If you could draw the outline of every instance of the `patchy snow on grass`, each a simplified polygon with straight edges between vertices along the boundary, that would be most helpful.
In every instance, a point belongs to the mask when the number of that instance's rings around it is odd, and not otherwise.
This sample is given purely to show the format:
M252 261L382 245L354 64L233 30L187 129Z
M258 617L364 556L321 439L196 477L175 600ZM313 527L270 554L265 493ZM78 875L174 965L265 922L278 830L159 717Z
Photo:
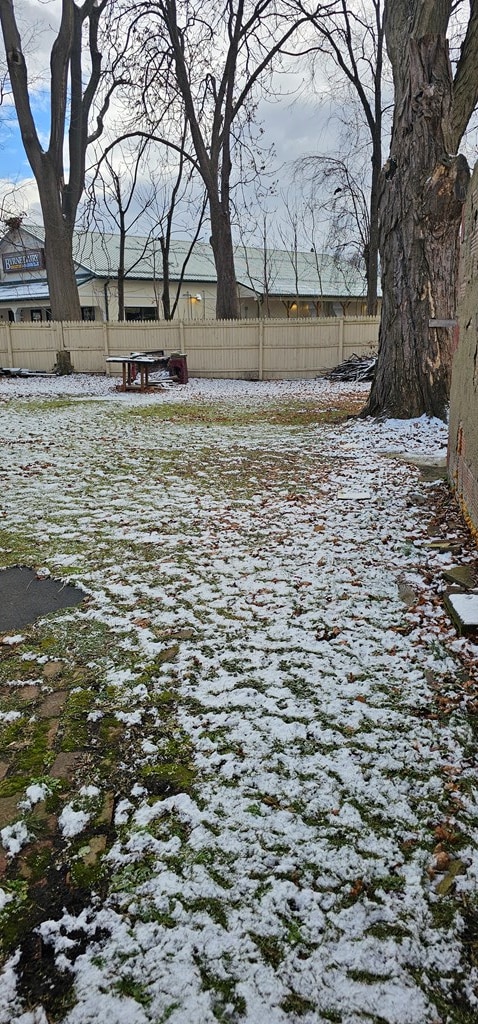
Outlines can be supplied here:
M90 815L85 811L81 809L75 809L70 805L66 805L63 809L58 820L59 827L64 837L68 839L82 832L90 819Z
M0 888L0 913L13 899L13 895L5 891L4 889Z
M51 794L51 790L46 783L40 783L36 784L33 784L27 787L25 791L25 800L23 801L21 806L28 810L30 809L38 803L45 800Z
M68 654L88 667L96 684L87 693L88 779L82 778L79 800L115 790L114 838L104 856L105 873L84 909L46 917L38 929L60 968L73 978L73 997L62 1024L89 1024L104 1019L114 1024L318 1024L329 1020L348 1024L452 1024L458 999L471 1015L477 1006L478 970L469 949L464 912L476 913L477 817L473 737L467 712L458 698L460 657L474 652L469 640L458 640L433 584L452 557L427 546L434 503L444 484L425 485L416 467L392 456L443 453L447 427L436 420L275 424L267 419L268 403L314 402L322 409L368 390L320 381L269 382L197 381L162 395L120 395L109 379L75 377L2 382L0 414L5 482L2 499L10 530L31 538L32 550L54 576L74 571L74 582L90 594L87 604L57 619L68 637ZM176 403L226 403L238 413L225 423L155 418L153 410ZM0 984L0 1024L22 1024L27 1010L12 980L13 964ZM70 800L59 816L59 828L68 840L88 829L90 812ZM117 764L106 778L97 732L106 717ZM460 862L457 887L439 894L449 864ZM53 407L37 403L42 396L92 399ZM265 418L244 423L244 412L263 407ZM435 869L439 852L448 854L445 871Z
M0 837L1 843L8 857L11 858L15 857L29 840L29 833L24 821L20 820L11 825L6 826L0 830Z
M64 376L53 375L23 378L0 378L0 402L18 398L69 398L85 400L107 398L124 405L141 403L147 407L156 402L171 404L177 402L205 400L214 402L227 401L240 402L242 407L259 405L265 400L317 399L330 401L335 396L340 399L347 395L364 395L364 402L371 386L363 383L338 384L319 378L311 380L290 380L256 381L191 378L187 385L179 385L172 389L160 390L147 394L118 392L119 376L75 374Z

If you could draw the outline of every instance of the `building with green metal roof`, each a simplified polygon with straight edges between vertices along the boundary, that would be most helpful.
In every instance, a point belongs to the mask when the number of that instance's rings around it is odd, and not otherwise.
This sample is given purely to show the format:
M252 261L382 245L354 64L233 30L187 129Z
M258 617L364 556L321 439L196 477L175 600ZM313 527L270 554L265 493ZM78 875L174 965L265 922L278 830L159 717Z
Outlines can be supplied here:
M237 246L235 253L235 266L242 318L352 316L366 314L365 281L361 274L348 263L314 251L301 252ZM44 232L40 226L23 224L8 231L0 241L0 320L23 321L41 321L50 319L48 288L44 256ZM83 320L118 320L118 276L120 236L111 232L77 232L74 237L74 256ZM215 319L216 276L212 250L208 244L197 242L190 252L190 242L174 240L171 244L169 263L171 303L175 303L174 317L185 320ZM126 237L124 291L124 319L129 320L163 320L163 271L161 247L158 239L131 235Z

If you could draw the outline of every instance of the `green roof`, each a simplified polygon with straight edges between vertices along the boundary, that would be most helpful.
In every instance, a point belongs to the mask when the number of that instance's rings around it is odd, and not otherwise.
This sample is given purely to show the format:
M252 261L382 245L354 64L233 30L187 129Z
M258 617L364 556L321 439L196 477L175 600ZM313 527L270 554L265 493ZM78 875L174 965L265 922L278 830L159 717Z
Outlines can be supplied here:
M328 255L314 252L288 252L283 250L236 246L234 251L236 276L239 285L261 296L267 292L272 297L307 297L344 298L365 296L366 287L363 275L351 264ZM119 234L95 231L82 232L78 231L74 233L73 254L76 262L93 276L103 278L116 278L119 261ZM126 239L125 265L128 278L139 280L162 280L162 265L160 242L147 237L128 235ZM209 244L197 242L194 247L184 277L184 282L216 283L216 274L212 249ZM170 252L170 279L175 282L179 279L190 245L188 241L172 240ZM40 239L44 238L44 228L25 224L23 228Z

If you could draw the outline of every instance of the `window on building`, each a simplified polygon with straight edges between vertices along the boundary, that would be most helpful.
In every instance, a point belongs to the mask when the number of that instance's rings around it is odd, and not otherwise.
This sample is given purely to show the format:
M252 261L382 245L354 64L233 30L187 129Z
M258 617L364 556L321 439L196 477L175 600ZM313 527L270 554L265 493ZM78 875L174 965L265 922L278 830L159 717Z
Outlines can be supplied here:
M32 322L41 322L43 318L41 309L31 309L30 313L30 317Z
M95 321L95 308L91 306L81 306L81 315L83 321Z
M150 307L125 307L125 321L144 321L158 320L158 315L157 311L154 307L148 306Z

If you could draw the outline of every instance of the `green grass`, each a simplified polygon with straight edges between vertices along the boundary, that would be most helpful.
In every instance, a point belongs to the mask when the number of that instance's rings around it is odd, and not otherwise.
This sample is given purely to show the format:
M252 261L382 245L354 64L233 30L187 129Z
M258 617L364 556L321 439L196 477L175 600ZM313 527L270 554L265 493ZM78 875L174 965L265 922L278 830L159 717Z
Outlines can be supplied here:
M299 1017L303 1016L314 1011L315 1005L312 1001L305 998L294 992L291 992L282 1000L280 1006L284 1013L295 1015Z
M287 404L270 402L248 408L235 406L233 402L191 402L155 405L128 410L128 416L158 422L164 421L182 425L223 426L229 427L263 425L291 427L305 427L317 424L336 424L359 412L364 404L362 400L349 399L342 403L342 407L325 410L321 408L317 400L289 400Z
M246 1000L236 992L236 982L233 977L223 978L214 974L211 969L198 959L197 964L201 977L203 988L210 993L214 1017L222 1024L231 1024L246 1012ZM228 1008L233 1007L233 1015Z
M151 1001L151 997L148 993L146 984L139 982L130 976L124 976L114 983L113 990L121 995L132 999L141 1006L147 1007Z
M251 932L250 936L259 950L260 954L265 961L275 969L278 969L284 958L285 954L283 941L277 937L272 935L262 935Z

